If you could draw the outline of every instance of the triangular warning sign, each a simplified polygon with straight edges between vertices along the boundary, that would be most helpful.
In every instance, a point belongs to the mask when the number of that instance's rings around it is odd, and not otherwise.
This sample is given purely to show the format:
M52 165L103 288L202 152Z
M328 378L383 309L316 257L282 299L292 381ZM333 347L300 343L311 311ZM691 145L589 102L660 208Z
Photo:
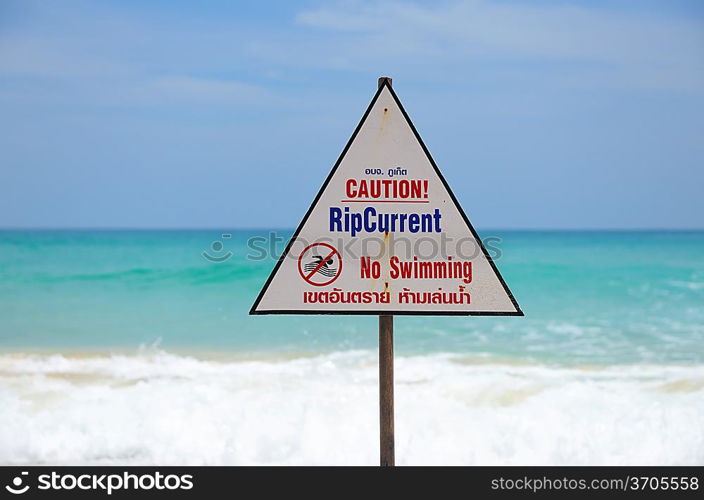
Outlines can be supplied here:
M367 314L522 315L521 310L407 115L388 80L384 80L360 122L254 303L250 314Z

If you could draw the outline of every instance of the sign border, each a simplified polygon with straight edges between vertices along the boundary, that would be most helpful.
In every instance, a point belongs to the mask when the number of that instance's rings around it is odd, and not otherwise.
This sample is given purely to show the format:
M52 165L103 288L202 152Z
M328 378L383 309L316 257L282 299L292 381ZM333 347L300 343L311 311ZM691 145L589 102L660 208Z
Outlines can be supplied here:
M403 315L428 316L524 316L524 314L495 264L489 255L481 239L469 220L441 172L389 82L385 80L375 94L358 124L300 223L289 240L284 251L277 262L250 309L249 315L296 315L300 314L315 315ZM324 310L256 310L259 304L273 279L312 212L351 146L379 97L385 88L389 90L394 100L410 127L415 137L446 190L463 220L480 247L484 255L511 301L517 311L418 311L368 310L360 311Z

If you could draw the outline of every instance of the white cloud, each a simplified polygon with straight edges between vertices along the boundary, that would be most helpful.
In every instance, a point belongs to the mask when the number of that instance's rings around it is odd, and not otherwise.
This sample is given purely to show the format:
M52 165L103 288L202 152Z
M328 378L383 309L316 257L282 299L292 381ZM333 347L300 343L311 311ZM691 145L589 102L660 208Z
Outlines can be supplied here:
M701 90L704 85L704 31L700 23L680 18L666 18L591 6L545 5L494 3L482 0L464 0L427 6L395 2L343 2L300 13L296 18L297 24L327 33L336 53L335 60L346 60L349 67L360 66L391 56L398 59L413 60L424 54L432 56L432 61L454 60L458 62L471 60L534 59L561 62L603 64L603 74L615 82L628 80L630 84L693 90ZM323 57L334 52L327 44L320 51Z
M6 37L0 41L0 74L14 76L45 77L49 78L96 77L120 77L128 75L133 72L133 68L128 64L113 58L100 58L83 55L77 50L69 50L69 46L62 40L51 39L39 37L11 38Z
M224 102L248 102L252 100L268 98L268 94L263 88L250 84L234 81L207 79L181 75L162 77L154 80L151 86L158 94L188 99Z

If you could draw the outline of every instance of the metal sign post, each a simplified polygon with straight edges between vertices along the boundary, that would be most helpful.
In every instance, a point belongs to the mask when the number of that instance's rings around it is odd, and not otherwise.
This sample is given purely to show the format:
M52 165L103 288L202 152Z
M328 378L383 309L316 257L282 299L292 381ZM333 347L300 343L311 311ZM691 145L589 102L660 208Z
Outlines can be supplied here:
M379 394L380 416L380 466L395 466L394 436L394 364L393 341L393 315L379 315Z

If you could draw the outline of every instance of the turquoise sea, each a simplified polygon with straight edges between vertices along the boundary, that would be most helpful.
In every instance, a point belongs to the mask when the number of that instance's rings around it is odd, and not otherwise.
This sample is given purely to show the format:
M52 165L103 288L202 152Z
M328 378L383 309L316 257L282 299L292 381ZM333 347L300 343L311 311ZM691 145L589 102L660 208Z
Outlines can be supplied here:
M131 349L156 343L166 349L206 351L319 353L343 349L374 348L376 340L375 318L308 316L249 317L247 312L275 262L270 258L261 259L261 251L247 247L253 237L269 238L270 231L222 231L0 231L0 340L5 350L48 349L72 350ZM482 237L497 237L502 240L490 243L502 254L496 262L527 315L523 318L397 317L397 347L402 354L448 352L562 363L704 363L704 232L532 232L484 231ZM232 252L232 257L218 264L205 259L202 252L218 258ZM218 253L211 248L215 241L223 242ZM275 232L284 239L291 235L287 230ZM259 248L267 246L257 239L250 244ZM275 251L281 252L284 244L279 241Z
M248 310L274 264L274 258L250 247L270 239L271 230L221 230L185 231L0 231L0 463L375 463L377 320L373 317L317 316L248 316ZM492 238L498 266L525 313L525 317L396 317L398 444L400 463L587 463L703 463L704 452L704 231L498 231L484 230L479 235ZM217 263L205 258L203 252L217 258L232 255ZM291 231L272 231L285 241ZM335 435L336 446L325 446Z

